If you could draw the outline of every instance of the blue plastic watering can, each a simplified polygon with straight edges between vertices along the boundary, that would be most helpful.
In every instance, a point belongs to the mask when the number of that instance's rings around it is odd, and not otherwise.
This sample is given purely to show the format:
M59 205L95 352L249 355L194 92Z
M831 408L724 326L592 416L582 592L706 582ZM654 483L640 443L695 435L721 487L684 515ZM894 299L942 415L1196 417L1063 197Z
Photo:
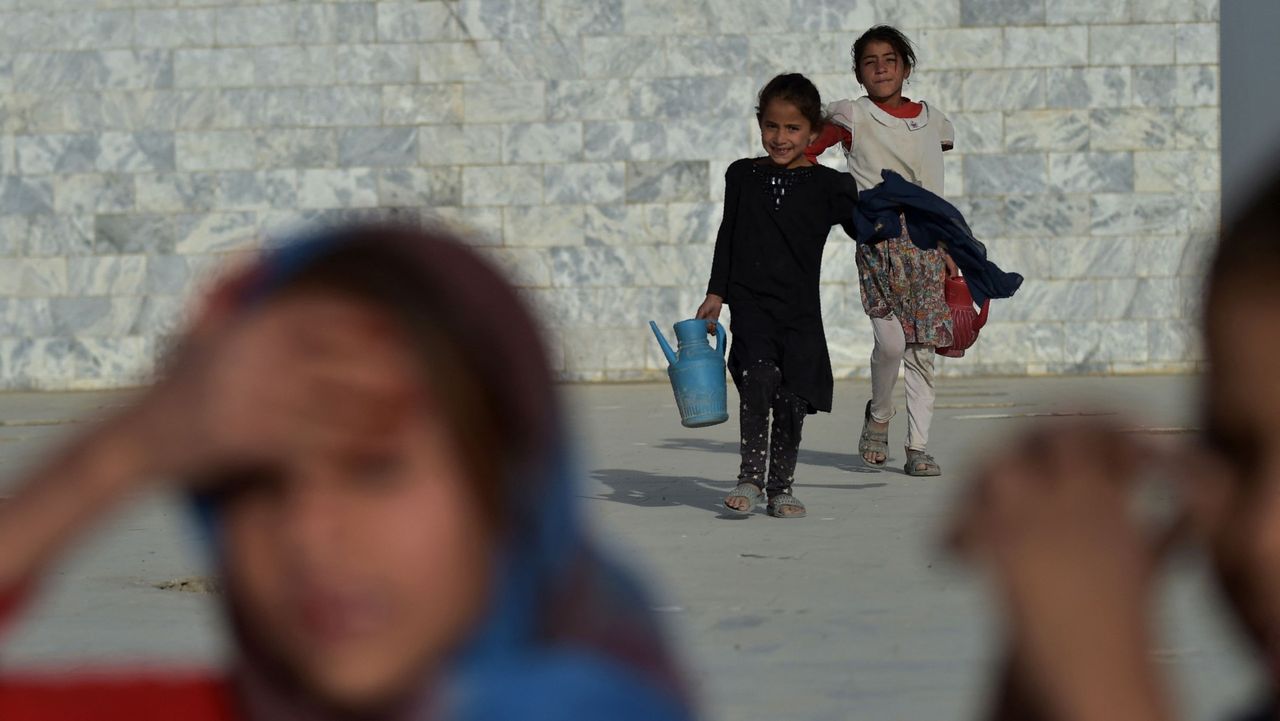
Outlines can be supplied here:
M683 425L692 428L703 427L722 423L728 419L725 370L726 332L720 322L715 322L717 345L713 350L708 341L707 320L691 319L675 323L674 328L678 343L678 352L673 350L654 321L650 321L650 326L669 363L668 372Z

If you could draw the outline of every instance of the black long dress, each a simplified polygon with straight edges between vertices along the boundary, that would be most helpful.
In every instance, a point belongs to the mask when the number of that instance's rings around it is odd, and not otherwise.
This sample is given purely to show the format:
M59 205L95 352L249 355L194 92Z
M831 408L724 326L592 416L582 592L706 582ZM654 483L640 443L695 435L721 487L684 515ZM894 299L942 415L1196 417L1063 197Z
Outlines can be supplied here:
M831 226L838 224L853 238L853 214L858 192L852 176L819 165L790 169L778 168L766 158L736 160L727 170L724 215L716 243L708 293L718 295L730 306L732 339L728 367L737 385L741 386L743 368L762 361L775 363L782 372L782 386L809 403L808 413L832 410L833 379L821 314L819 283L823 251Z

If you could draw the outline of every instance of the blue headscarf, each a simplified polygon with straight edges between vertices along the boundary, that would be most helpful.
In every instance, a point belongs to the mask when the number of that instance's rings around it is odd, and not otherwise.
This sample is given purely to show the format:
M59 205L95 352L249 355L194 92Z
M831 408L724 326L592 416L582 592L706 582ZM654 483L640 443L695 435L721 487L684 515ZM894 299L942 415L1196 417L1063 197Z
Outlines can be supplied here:
M510 464L501 494L509 524L496 569L487 613L441 676L426 680L417 700L394 717L446 721L630 721L682 721L693 718L681 680L667 652L644 593L630 576L602 558L585 535L574 490L579 475L566 441L557 398L538 326L512 287L476 253L453 238L403 227L352 226L299 239L268 252L237 294L245 308L266 302L316 263L337 253L366 252L387 256L434 300L422 313L435 313L462 349L484 385L492 391L505 417L536 439ZM242 634L241 688L251 717L324 718L294 689L284 688L265 669ZM197 511L216 539L216 507L198 499Z

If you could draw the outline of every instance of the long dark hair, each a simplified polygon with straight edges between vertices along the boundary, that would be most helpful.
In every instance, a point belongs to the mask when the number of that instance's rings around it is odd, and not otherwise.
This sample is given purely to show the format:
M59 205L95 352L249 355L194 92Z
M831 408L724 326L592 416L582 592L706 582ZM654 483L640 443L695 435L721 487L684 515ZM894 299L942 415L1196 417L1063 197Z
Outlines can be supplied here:
M860 61L869 43L877 41L886 43L893 47L904 66L906 72L911 71L916 65L917 60L913 45L906 35L899 30L889 25L876 25L864 32L854 43L851 50L852 69L859 84L863 84L860 68Z
M824 124L823 107L819 90L806 76L797 73L779 75L770 80L759 93L757 109L757 121L761 120L765 110L772 101L779 100L793 104L810 123L814 132L820 131Z

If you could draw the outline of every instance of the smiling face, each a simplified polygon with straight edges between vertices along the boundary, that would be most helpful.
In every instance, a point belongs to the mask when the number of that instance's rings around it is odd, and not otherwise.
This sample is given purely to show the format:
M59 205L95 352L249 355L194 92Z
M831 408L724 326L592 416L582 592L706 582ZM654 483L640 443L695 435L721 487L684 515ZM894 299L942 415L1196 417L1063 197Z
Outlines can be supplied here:
M773 99L763 108L759 118L762 145L770 160L776 165L787 168L799 167L808 163L804 155L805 148L816 140L818 135L812 124L794 104L782 99Z
M877 40L868 42L857 61L855 68L856 78L864 87L869 97L879 102L890 102L901 96L903 85L911 73L911 69L891 43Z
M496 534L477 490L477 475L460 446L457 430L425 378L407 339L388 348L372 348L350 362L347 370L399 381L421 402L406 407L382 451L357 455L332 450L290 453L246 478L219 504L223 559L229 593L248 632L258 645L315 696L336 707L355 710L383 707L413 692L468 635L484 609ZM271 302L261 313L287 317L298 303L314 303L317 299L302 295ZM344 298L324 301L351 305L350 312L378 314L378 310Z

